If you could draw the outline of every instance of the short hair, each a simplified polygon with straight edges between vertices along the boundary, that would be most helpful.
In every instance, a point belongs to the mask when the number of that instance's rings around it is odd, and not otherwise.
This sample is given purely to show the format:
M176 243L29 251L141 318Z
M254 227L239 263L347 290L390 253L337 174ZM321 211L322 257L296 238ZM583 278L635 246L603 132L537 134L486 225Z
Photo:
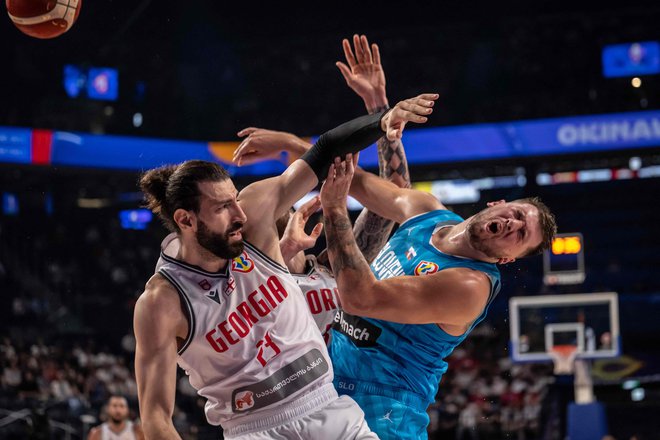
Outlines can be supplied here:
M147 207L159 216L164 225L172 232L179 232L180 230L173 218L174 212L178 209L190 210L197 213L200 207L200 194L199 183L208 181L217 182L230 179L228 172L217 163L199 160L190 160L177 165L169 165L149 170L140 177L139 185L145 196Z
M128 407L128 400L125 396L118 394L112 394L108 397L107 402L108 405L112 399L119 399L123 400L126 404Z
M557 232L556 220L554 215L550 210L548 206L543 203L539 197L530 197L512 201L516 203L526 203L535 206L539 212L539 222L542 235L542 240L540 244L526 252L522 257L530 256L540 254L545 250L551 247L553 239Z

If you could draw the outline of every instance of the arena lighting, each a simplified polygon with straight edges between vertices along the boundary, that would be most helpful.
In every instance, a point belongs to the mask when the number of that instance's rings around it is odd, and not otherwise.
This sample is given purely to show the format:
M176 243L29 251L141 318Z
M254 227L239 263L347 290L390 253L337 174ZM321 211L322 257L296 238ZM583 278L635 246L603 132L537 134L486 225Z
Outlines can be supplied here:
M641 168L642 162L641 158L639 157L631 157L629 161L629 168L632 170L638 170Z
M107 207L111 205L111 200L107 199L95 198L77 198L77 204L79 208L90 209L97 209Z
M568 183L584 183L604 181L625 180L636 178L653 178L660 177L660 165L654 165L646 167L641 167L641 159L634 157L630 159L629 168L611 169L582 170L578 171L569 171L553 173L540 173L536 175L536 183L540 186L544 186Z
M133 126L136 128L138 128L142 126L143 122L143 117L142 113L138 112L133 115Z
M644 388L636 388L631 391L631 400L637 402L644 400L645 396L645 392Z
M637 88L641 87L642 83L641 79L638 77L634 77L633 79L632 77L631 83L632 87Z

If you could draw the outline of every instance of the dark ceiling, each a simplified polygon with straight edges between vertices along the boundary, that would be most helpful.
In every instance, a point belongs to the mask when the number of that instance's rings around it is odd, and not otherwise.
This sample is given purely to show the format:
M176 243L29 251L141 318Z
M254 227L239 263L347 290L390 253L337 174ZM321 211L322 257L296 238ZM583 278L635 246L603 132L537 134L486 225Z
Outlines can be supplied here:
M180 138L230 140L242 126L257 125L289 130L306 135L315 134L363 111L360 101L347 89L333 62L342 58L340 39L356 32L365 33L381 46L391 102L428 90L441 93L441 104L431 124L442 125L645 109L660 107L658 78L647 78L642 89L632 89L626 80L604 80L600 70L600 49L607 43L660 39L660 2L640 1L609 3L560 2L489 2L410 2L404 3L364 2L295 5L291 3L263 6L258 3L241 2L230 6L218 1L85 1L78 22L69 33L50 41L35 40L18 32L7 18L0 21L3 60L0 75L0 124L84 131ZM117 67L121 83L119 99L113 103L67 98L62 85L62 69L65 64ZM131 117L138 111L144 115L144 125L134 128Z

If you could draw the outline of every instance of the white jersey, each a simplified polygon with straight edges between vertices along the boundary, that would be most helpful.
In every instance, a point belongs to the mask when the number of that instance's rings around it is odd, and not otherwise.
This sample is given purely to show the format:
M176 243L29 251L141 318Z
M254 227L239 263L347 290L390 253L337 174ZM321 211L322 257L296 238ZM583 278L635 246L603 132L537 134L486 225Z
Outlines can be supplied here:
M191 385L207 400L205 411L208 422L213 425L249 423L259 419L262 411L271 411L279 405L292 402L313 390L332 382L333 372L326 347L312 319L298 286L286 268L273 261L247 242L242 255L230 261L224 271L212 273L173 258L178 254L179 241L174 233L163 241L161 256L155 269L176 288L181 297L182 307L189 320L189 333L178 353L178 363L188 374Z
M340 305L338 292L337 283L331 271L323 265L319 264L315 256L311 255L307 255L305 264L306 272L302 274L292 274L299 286L304 296L313 318L326 343L329 344L331 334L330 329Z
M101 425L101 440L136 440L133 424L131 421L126 421L124 429L120 433L116 433L111 430L109 424L106 422Z

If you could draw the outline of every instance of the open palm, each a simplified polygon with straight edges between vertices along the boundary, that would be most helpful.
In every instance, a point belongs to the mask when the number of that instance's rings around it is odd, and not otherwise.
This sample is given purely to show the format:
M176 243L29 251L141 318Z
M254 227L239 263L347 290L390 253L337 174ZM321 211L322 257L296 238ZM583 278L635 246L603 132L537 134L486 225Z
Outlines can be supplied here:
M348 40L344 39L342 43L348 65L341 62L336 63L346 81L349 86L353 90L364 99L378 93L384 93L386 82L384 72L381 63L379 49L375 43L370 46L366 36L353 35L354 53Z

